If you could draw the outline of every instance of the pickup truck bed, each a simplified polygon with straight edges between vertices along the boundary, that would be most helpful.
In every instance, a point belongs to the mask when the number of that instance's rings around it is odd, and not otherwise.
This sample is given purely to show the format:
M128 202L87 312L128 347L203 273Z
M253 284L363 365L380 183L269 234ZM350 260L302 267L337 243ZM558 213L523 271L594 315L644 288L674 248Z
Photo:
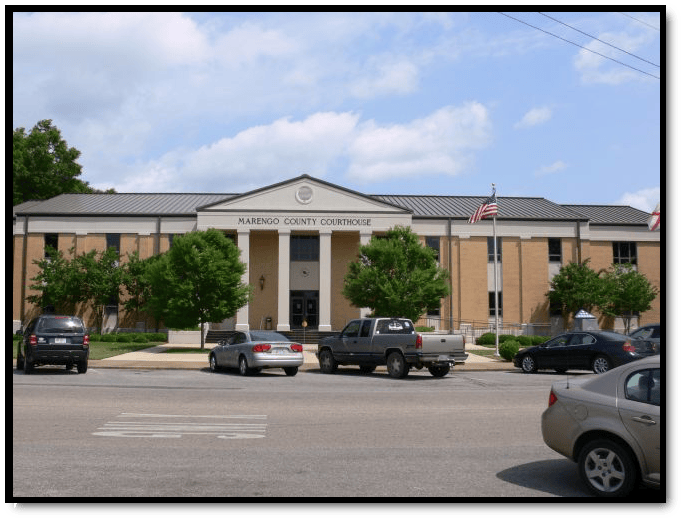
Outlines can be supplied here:
M320 342L317 353L322 373L333 373L339 365L358 365L363 372L372 372L378 365L386 365L390 376L400 378L406 376L411 368L420 369L426 367L434 377L444 377L455 363L463 363L467 357L464 346L464 337L459 334L417 334L410 320L402 318L366 318L350 321L339 335L325 338Z

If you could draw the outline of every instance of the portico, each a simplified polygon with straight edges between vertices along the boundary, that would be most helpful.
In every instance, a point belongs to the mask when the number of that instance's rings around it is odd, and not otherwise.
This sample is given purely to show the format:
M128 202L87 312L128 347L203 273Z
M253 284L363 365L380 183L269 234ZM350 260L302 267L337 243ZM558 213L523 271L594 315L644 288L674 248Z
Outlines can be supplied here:
M278 331L286 331L306 325L324 332L339 328L351 317L357 317L359 311L344 302L341 296L343 273L348 262L354 259L358 244L367 244L373 234L381 234L398 225L407 226L411 225L411 213L407 210L307 176L298 178L197 209L197 229L217 228L236 237L242 260L247 266L242 280L252 285L254 292L251 302L237 312L235 330L261 328L268 322ZM351 241L356 247L348 248Z

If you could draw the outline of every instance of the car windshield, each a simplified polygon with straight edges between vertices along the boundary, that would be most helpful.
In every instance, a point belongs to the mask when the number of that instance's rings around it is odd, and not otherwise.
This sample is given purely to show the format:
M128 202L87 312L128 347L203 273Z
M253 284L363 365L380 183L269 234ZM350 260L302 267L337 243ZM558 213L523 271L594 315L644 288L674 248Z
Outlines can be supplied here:
M259 341L282 342L289 342L290 340L282 334L276 332L270 331L251 331L250 336L252 341Z
M75 319L70 317L52 317L50 318L43 318L38 327L38 332L49 333L84 333L84 328L82 323L79 319Z

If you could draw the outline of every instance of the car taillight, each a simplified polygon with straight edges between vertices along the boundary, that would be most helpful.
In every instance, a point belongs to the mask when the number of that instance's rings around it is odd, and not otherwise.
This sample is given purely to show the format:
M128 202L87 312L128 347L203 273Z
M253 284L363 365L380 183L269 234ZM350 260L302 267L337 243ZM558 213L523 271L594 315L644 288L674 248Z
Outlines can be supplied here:
M38 340L37 341L37 337L35 334L31 334L29 338L29 342L31 346L37 346Z
M551 390L549 396L548 403L548 407L550 407L558 401L558 399L555 393Z
M627 352L635 352L635 347L628 341L623 344L622 349Z
M296 352L302 352L303 350L303 346L299 344L292 344L290 349Z
M417 349L422 349L423 343L422 335L418 334L417 337L415 347Z
M252 347L252 351L255 352L264 352L268 351L271 347L271 345L269 344L257 344Z
M83 345L85 346L89 346L89 335L85 334L83 338Z

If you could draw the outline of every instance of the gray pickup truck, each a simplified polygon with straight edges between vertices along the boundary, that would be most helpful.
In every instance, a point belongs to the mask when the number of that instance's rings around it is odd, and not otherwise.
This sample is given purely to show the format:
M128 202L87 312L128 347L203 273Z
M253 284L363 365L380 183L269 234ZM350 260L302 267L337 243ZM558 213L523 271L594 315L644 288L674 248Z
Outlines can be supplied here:
M365 318L350 321L339 335L327 337L321 340L317 352L320 368L323 373L333 373L339 365L359 365L361 372L370 373L379 365L386 365L390 376L396 378L405 378L411 368L420 369L426 366L433 377L443 377L450 371L450 367L456 363L463 363L466 359L464 337L459 334L416 334L412 321L404 318Z

